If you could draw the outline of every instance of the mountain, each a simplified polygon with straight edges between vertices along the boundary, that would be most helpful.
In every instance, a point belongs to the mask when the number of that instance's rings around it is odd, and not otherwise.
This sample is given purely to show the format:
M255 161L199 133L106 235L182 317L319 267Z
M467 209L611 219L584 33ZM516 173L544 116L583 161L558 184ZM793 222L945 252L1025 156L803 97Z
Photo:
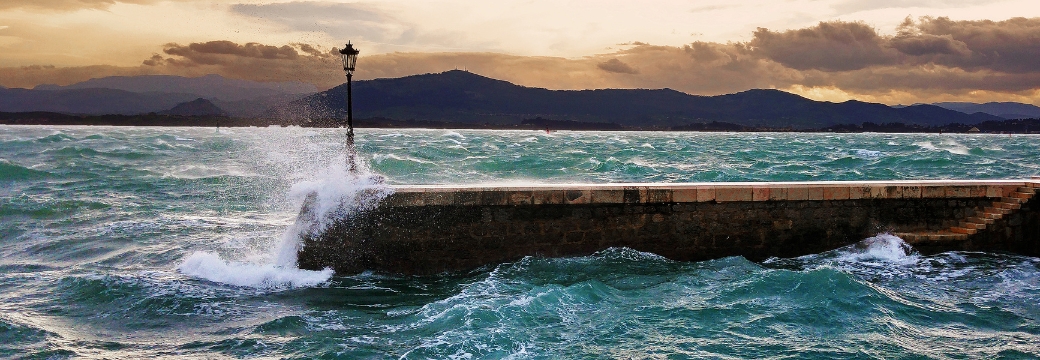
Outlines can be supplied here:
M121 114L132 115L166 110L178 104L200 98L208 99L232 117L255 117L272 104L288 102L316 92L317 88L313 85L297 82L283 82L269 83L229 79L214 74L192 78L162 75L148 75L129 77L118 76L93 79L67 86L41 85L31 89L0 89L0 111L12 112L35 111L48 111L75 114L101 115L110 114Z
M16 89L0 89L0 112L30 112L39 111L72 114L85 114L100 115L113 114L130 115L162 111L181 103L197 98L194 94L168 93L137 93L123 90L105 89L36 90Z
M279 104L297 100L305 96L300 94L281 94L279 95L273 95L241 100L235 100L231 101L216 99L212 99L213 103L227 112L230 116L244 118L256 118L273 104Z
M138 93L147 93L152 92L193 94L197 97L227 101L235 101L280 95L298 95L315 93L318 89L314 85L300 82L259 82L243 80L228 79L218 75L212 74L194 78L166 75L116 76L92 79L82 82L65 86L49 85L38 85L32 90L62 90L99 88L121 90Z
M993 115L1008 119L1040 118L1040 107L1034 105L1012 102L992 102L981 104L965 102L943 102L931 104L948 109L970 114L979 112Z
M356 118L381 118L476 123L507 124L538 117L555 120L612 123L628 126L679 126L694 123L725 122L749 126L808 128L818 128L842 124L859 124L864 122L885 123L897 122L929 126L957 123L971 124L1001 118L986 114L967 114L931 105L915 105L902 108L894 108L881 104L852 101L837 103L815 101L783 91L758 89L718 96L695 96L669 89L553 90L525 87L464 71L454 70L441 73L418 75L392 79L380 79L355 82L353 86L353 111ZM343 118L346 105L346 87L342 85L266 110L262 116L298 123L321 118Z
M181 103L166 111L160 112L163 115L188 116L227 116L227 112L222 109L208 100L203 98L198 98L198 99L188 102Z

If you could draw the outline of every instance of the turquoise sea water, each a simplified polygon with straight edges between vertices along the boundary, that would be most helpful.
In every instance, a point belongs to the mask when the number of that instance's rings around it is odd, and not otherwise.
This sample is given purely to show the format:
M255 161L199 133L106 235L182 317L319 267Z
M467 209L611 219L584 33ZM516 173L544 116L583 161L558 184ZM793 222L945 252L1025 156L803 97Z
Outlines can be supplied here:
M351 185L343 183L342 129L256 128L215 129L205 128L34 127L0 126L0 358L403 358L408 359L563 358L1040 358L1040 259L1006 254L952 252L923 257L890 235L880 234L867 249L849 247L803 257L754 263L738 257L686 264L627 249L610 249L584 257L552 259L531 258L472 271L428 277L406 277L368 273L346 276L296 270L284 258L303 191L349 196ZM1040 136L983 135L575 132L514 131L359 130L359 150L374 172L386 176L391 184L446 184L548 182L649 182L1023 178L1040 173Z

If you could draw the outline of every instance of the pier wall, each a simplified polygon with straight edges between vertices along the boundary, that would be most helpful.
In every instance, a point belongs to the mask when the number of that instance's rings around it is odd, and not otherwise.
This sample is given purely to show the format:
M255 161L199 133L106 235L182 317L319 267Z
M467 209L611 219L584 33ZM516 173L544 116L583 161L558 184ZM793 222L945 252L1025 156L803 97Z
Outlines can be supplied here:
M467 270L531 256L580 256L611 247L627 247L682 261L702 260L740 255L755 261L773 257L791 257L831 250L886 232L913 234L911 244L922 252L957 250L1004 251L1036 256L1040 253L1040 214L1027 198L1015 200L1017 205L972 234L951 233L967 219L978 218L999 199L1023 198L1021 189L1039 186L1035 180L1003 181L918 181L862 182L646 184L503 186L399 186L375 208L340 220L320 235L305 237L298 258L302 269L332 268L343 275L368 270L408 274L425 274Z

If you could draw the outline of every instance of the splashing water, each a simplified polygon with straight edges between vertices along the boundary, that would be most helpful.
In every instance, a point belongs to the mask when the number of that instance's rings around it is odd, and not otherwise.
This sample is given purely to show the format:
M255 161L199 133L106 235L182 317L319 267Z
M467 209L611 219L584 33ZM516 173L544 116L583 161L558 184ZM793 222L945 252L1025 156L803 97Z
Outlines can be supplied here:
M269 289L309 287L327 283L334 271L328 268L318 271L298 269L297 254L300 249L302 236L320 233L337 220L346 218L349 214L374 207L384 198L392 193L383 176L372 173L367 164L359 159L357 173L351 173L344 164L343 158L339 157L332 164L318 173L315 179L299 182L291 187L288 197L294 203L303 204L299 215L294 223L286 229L277 243L266 256L259 256L255 262L242 262L223 259L215 253L203 251L195 252L185 258L177 267L178 271L186 275L211 281L238 286Z
M373 208L384 198L392 193L392 189L385 184L385 178L380 175L371 173L367 170L362 170L357 174L350 174L343 166L335 166L316 180L299 183L293 186L290 192L290 197L302 201L301 211L295 222L285 233L277 250L277 265L285 267L297 267L296 257L301 245L301 236L318 234L340 219L347 218L349 214Z
M277 266L273 264L255 264L238 262L221 259L217 254L209 252L196 252L188 256L176 269L186 275L220 283L237 286L271 289L281 288L286 286L295 288L315 286L327 282L332 275L332 269L318 271L302 270L292 267Z
M912 247L897 236L887 233L883 233L863 240L855 244L839 249L842 255L838 258L843 261L858 262L874 261L898 264L905 263L910 263L915 261L920 257Z
M472 358L878 358L1040 358L1040 258L997 253L957 252L923 255L885 233L848 247L797 258L754 262L738 257L683 263L628 249L609 249L589 256L565 258L532 257L462 273L417 277L364 273L348 277L299 270L277 252L300 231L322 226L319 220L294 223L307 196L331 200L325 214L335 214L341 202L372 190L350 191L350 185L380 187L369 179L345 180L343 129L221 128L43 127L0 126L0 353L0 358ZM643 182L946 179L1013 179L1040 174L1038 135L804 134L620 132L512 131L362 129L357 148L374 170L396 184ZM948 138L971 150L965 156L945 150ZM939 150L922 149L927 141Z

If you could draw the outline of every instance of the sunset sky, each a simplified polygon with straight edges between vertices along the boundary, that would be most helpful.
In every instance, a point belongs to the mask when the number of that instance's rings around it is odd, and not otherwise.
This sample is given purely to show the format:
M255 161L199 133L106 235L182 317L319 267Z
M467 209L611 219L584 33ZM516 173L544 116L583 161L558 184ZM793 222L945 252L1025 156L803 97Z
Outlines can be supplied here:
M559 89L619 88L670 88L693 94L713 95L757 88L777 88L821 100L839 101L853 99L893 104L944 101L1016 101L1040 105L1040 3L1036 0L981 1L977 0L903 0L647 1L498 0L494 1L324 1L66 0L0 0L0 86L30 88L40 84L68 84L102 76L152 74L199 76L212 73L232 78L266 81L304 81L326 89L344 81L334 50L350 39L361 50L356 80L463 69L523 85Z

